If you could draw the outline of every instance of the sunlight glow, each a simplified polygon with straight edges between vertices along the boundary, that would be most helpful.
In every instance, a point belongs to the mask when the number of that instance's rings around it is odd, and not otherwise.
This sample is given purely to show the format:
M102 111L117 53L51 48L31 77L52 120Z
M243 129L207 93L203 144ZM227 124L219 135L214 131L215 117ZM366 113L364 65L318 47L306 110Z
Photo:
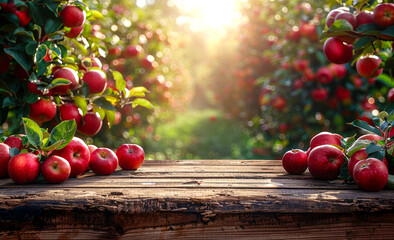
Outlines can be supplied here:
M177 23L181 25L186 24L190 25L191 30L195 31L207 29L209 28L214 29L219 29L227 26L231 26L241 19L241 14L237 8L237 4L240 0L173 0L173 3L185 14L177 19Z

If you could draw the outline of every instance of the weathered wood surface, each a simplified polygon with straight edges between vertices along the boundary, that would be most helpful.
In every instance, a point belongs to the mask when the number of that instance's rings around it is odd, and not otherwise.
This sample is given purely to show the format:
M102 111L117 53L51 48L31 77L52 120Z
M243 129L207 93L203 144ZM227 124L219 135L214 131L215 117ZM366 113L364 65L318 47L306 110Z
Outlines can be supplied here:
M286 174L281 166L281 162L277 160L187 160L182 161L146 161L138 171L127 171L119 170L109 176L96 176L89 172L78 178L70 179L62 184L48 184L43 181L28 185L15 185L10 179L0 180L0 239L59 239L69 238L92 239L96 238L177 239L219 239L223 238L246 239L298 239L309 238L324 239L331 237L350 239L394 239L394 191L386 190L376 193L362 192L354 185L344 184L341 180L323 181L313 179L308 172L298 176Z

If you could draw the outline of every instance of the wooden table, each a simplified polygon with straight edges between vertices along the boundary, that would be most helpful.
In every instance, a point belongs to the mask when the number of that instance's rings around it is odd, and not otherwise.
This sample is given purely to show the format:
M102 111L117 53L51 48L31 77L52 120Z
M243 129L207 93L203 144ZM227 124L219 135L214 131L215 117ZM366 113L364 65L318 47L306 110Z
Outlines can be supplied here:
M186 160L182 161L146 161L138 171L127 171L119 170L109 176L98 176L88 173L80 178L70 179L62 184L48 184L43 181L28 185L15 185L10 179L0 180L0 239L67 239L72 238L87 239L196 239L304 239L308 238L363 239L394 239L394 190L386 190L376 193L363 192L354 185L343 184L341 180L323 181L312 179L308 172L303 175L295 176L286 174L278 160Z

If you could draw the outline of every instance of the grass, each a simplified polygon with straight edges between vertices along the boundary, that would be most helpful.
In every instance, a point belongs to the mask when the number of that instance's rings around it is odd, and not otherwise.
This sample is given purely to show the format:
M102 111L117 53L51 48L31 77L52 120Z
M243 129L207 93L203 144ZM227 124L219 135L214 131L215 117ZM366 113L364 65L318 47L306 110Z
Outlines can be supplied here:
M241 124L233 120L226 119L219 111L210 109L206 110L191 110L187 112L179 114L170 122L157 126L155 130L155 139L146 143L145 150L147 154L147 159L170 159L174 160L179 159L247 159L256 158L252 151L253 147L253 140Z

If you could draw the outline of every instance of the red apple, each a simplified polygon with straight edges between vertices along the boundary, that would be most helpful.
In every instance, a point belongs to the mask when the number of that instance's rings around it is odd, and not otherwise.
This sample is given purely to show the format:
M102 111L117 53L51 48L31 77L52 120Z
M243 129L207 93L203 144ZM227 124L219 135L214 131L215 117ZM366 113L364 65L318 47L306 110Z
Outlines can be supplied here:
M384 140L382 139L384 138L376 134L365 134L361 136L357 139L363 140L378 141Z
M346 66L343 64L333 64L333 63L328 66L328 67L333 75L337 78L339 79L343 79L346 76L347 72Z
M113 56L120 56L122 52L122 48L120 47L116 47L108 49L108 55Z
M39 100L31 104L29 104L30 108L29 118L35 121L39 124L52 120L55 117L56 113L56 105L52 100L43 98L40 98Z
M360 11L356 16L357 23L358 27L364 24L373 23L374 23L373 14L372 12L366 11Z
M100 175L109 175L113 173L116 169L118 165L118 158L116 154L110 149L106 148L98 148L91 153L90 165L89 163L90 168L95 174Z
M382 28L387 28L393 25L394 25L394 4L392 3L381 3L376 6L373 11L373 15L374 21L376 25Z
M293 66L296 71L303 72L309 67L309 60L303 59L295 59L293 62Z
M309 171L313 177L320 179L327 180L332 180L338 177L340 170L341 165L345 162L345 156L342 151L335 147L331 145L321 145L313 148L308 157L308 167Z
M145 156L145 154L143 148L138 145L134 144L123 144L117 149L116 154L119 160L119 165L122 169L127 170L135 170L139 168L142 164L144 160Z
M301 23L300 28L300 32L301 36L308 38L309 40L313 42L318 40L318 36L317 32L316 25L308 23Z
M65 85L58 86L53 88L52 90L53 94L63 95L67 94L68 90L68 89L73 90L74 90L79 83L79 79L78 75L76 71L70 68L66 67L63 67L56 70L53 75L54 79L61 78L63 78L69 80L70 82L69 84Z
M394 100L394 88L391 88L388 93L388 100L389 102L393 102Z
M326 18L326 24L328 28L332 26L332 25L335 21L335 18L337 14L338 14L343 12L345 12L340 9L335 9L331 11L330 11Z
M338 13L335 18L335 21L342 19L346 20L346 21L352 25L354 31L357 27L357 22L356 18L352 13L348 12L340 12L342 13Z
M338 39L334 37L329 37L325 42L323 46L323 50L325 54L325 55L330 62L338 64L342 64L346 63L350 61L353 55L353 46L344 43Z
M71 167L71 170L70 177L75 177L80 175L85 172L88 166L89 166L90 156L89 148L88 147L83 140L77 137L73 137L73 138L69 144L68 144L63 148L59 150L52 151L52 155L56 155L62 157L68 161Z
M25 135L20 134L18 135L14 135L7 137L7 139L3 142L6 144L11 148L17 148L18 150L22 150L23 146L22 141L22 137Z
M23 27L27 25L31 20L31 18L29 14L29 9L25 8L22 8L22 9L15 11L14 14L18 17L19 21L19 26Z
M60 118L62 121L74 119L78 127L79 126L82 124L82 110L81 110L73 103L65 103L59 107L59 114Z
M367 78L373 78L378 76L382 73L383 69L384 68L379 68L382 61L380 58L374 55L369 55L371 56L361 57L361 58L357 60L356 67L357 71L362 77Z
M329 132L321 132L317 134L310 140L310 148L313 149L318 146L323 145L336 145L341 146L341 139L343 138L341 135Z
M8 173L8 163L10 159L10 153L11 147L4 143L0 143L0 178L5 178L9 176Z
M278 96L274 97L271 101L271 106L275 109L279 111L283 111L286 108L287 104L287 100L284 98L280 96Z
M292 85L294 90L296 90L302 88L304 85L304 81L300 78L295 79L293 80L293 84Z
M304 173L307 168L307 161L308 155L303 150L297 149L287 151L283 156L282 159L282 165L285 170L290 174L300 174Z
M353 172L353 178L356 184L362 189L368 191L379 191L383 189L387 182L389 175L388 169L385 164L381 161L375 158L368 158L358 162L354 167Z
M89 145L88 146L90 153L91 153L99 147L96 146L91 144Z
M91 94L98 93L102 93L106 88L107 82L105 73L103 71L95 69L94 69L86 72L83 76L82 80L86 82L89 88L89 93Z
M41 167L41 172L45 180L50 183L61 183L65 181L69 178L71 172L71 168L70 164L67 160L62 157L54 155L53 155L49 157L43 162L43 163Z
M69 28L71 29L69 31L65 33L65 36L69 38L75 38L79 36L83 31L84 28L82 24L81 26Z
M8 163L8 173L10 177L15 183L20 184L25 184L34 182L38 177L40 173L40 164L38 160L37 156L31 153L23 153L16 155L11 158Z
M333 78L332 74L329 68L327 67L321 67L317 72L317 79L320 83L325 84L327 84L331 82Z
M60 16L62 20L63 25L71 28L78 27L84 24L86 17L86 12L76 6L70 5L66 5L60 13Z
M314 101L318 102L322 102L326 100L327 100L328 96L328 90L325 88L318 88L311 91L311 97Z
M335 95L338 99L339 100L343 101L345 100L349 100L351 98L351 94L350 90L342 86L338 86L335 91Z
M350 175L353 176L353 174L354 166L360 161L368 158L368 154L365 152L365 148L363 148L354 153L353 154L350 158L348 162L348 170Z
M145 69L149 71L151 71L157 68L158 67L158 63L156 62L154 57L152 55L148 55L141 59L141 66Z
M91 111L88 111L85 116L83 116L82 120L82 124L78 127L78 131L88 136L93 136L97 134L101 129L103 123L101 118L99 114Z
M39 90L38 87L39 87L38 83L42 81L39 80L38 81L32 82L28 81L27 85L27 89L28 87L30 93L39 94L37 95L44 96L52 96L52 89L46 90Z
M115 113L115 119L113 123L113 125L117 125L121 122L122 118L122 116L121 112L117 111Z
M126 56L131 57L136 57L140 55L143 51L143 48L141 46L137 45L131 45L126 48L126 53L125 51Z

